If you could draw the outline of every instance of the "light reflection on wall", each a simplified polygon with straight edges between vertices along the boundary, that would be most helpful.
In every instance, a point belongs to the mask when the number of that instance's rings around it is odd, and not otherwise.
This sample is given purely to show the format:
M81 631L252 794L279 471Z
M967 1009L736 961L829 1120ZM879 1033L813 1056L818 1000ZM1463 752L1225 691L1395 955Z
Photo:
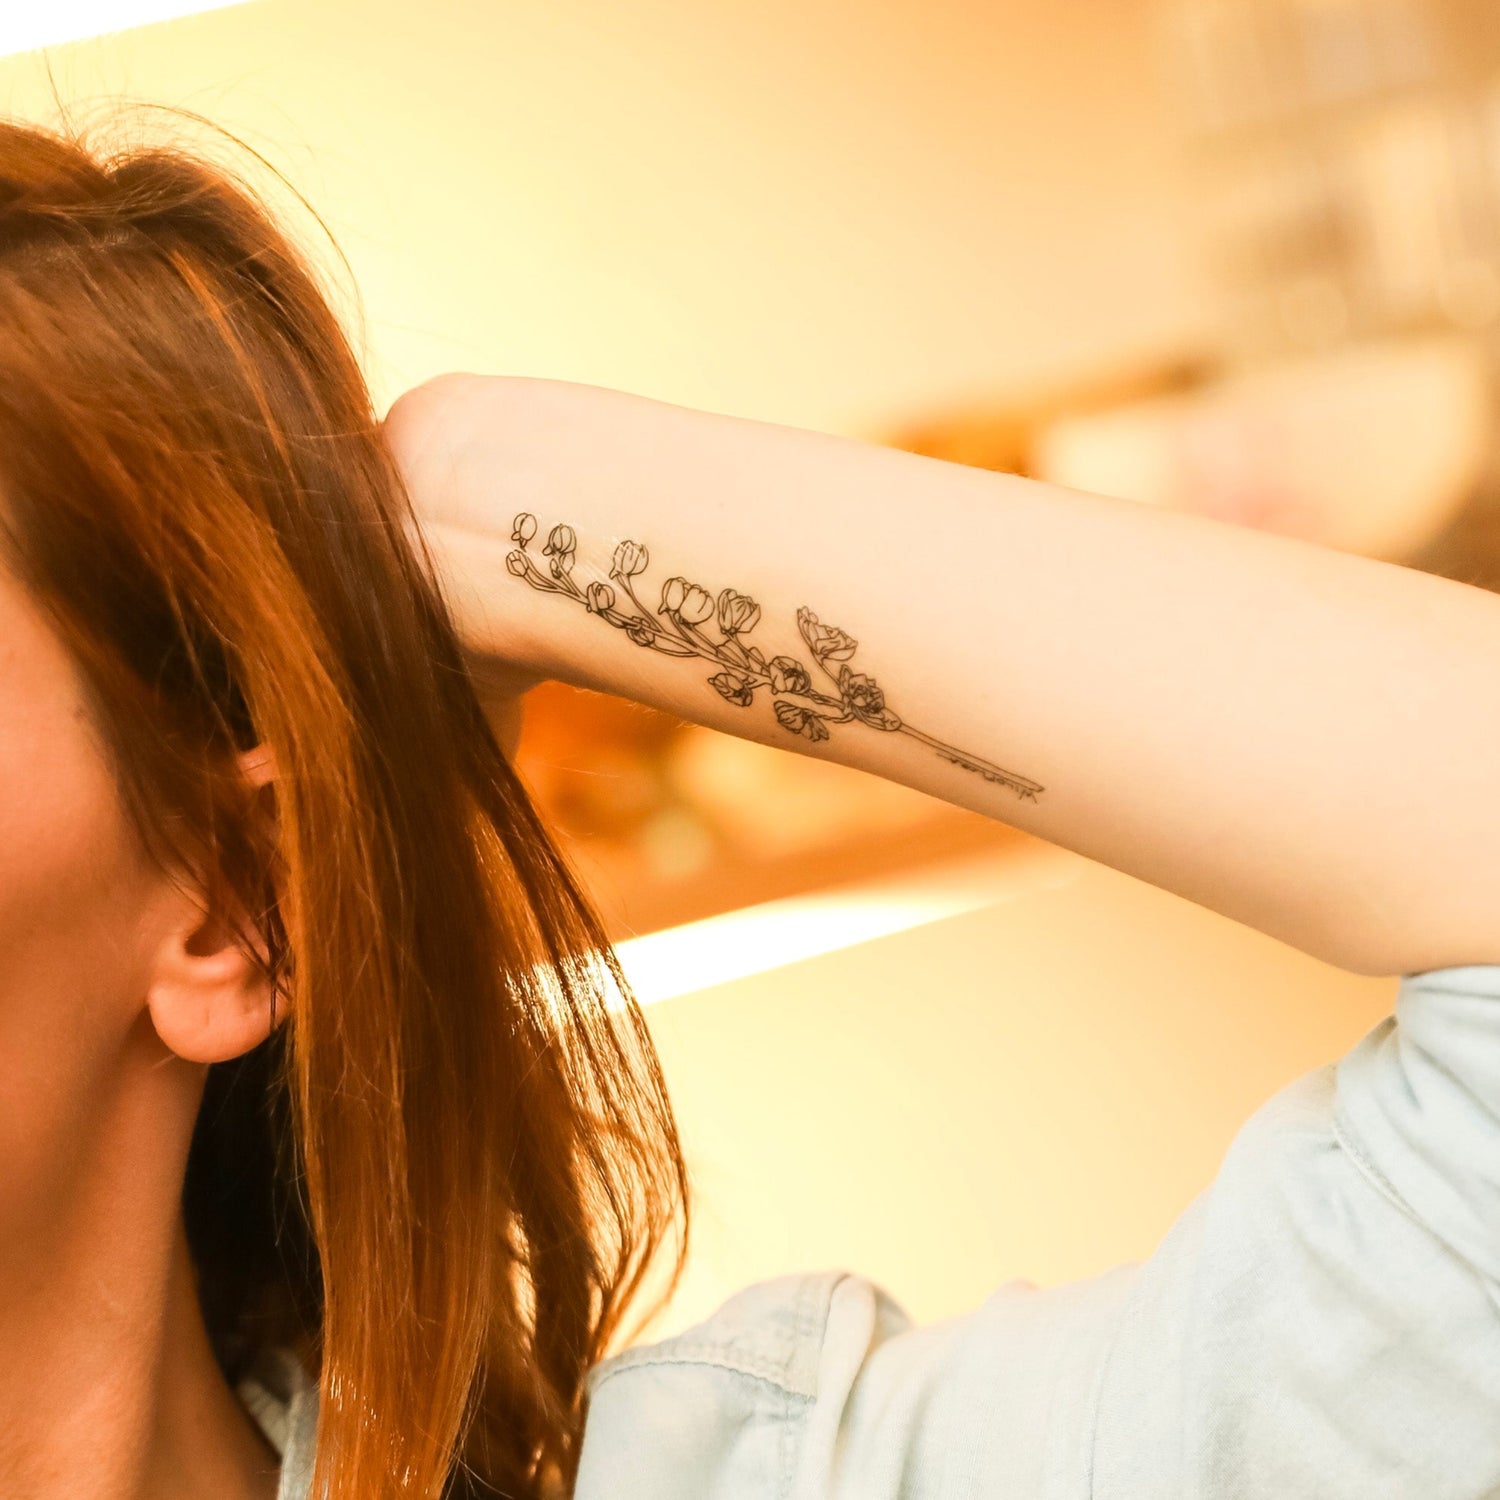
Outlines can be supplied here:
M1082 862L1038 841L1019 851L954 861L936 869L877 882L865 882L815 894L763 903L616 944L631 989L645 1006L959 915L990 907L1021 895L1052 889L1080 878Z

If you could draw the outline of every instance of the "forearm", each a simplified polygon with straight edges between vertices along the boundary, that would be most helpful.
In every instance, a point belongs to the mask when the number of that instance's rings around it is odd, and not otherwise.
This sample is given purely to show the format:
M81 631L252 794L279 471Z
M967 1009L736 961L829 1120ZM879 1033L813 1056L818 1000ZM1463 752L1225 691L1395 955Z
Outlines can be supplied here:
M586 429L578 424L578 388L482 379L453 389L444 463L432 471L436 517L491 533L484 543L457 540L469 634L562 679L629 697L732 733L859 767L989 815L1141 878L1350 969L1374 974L1500 959L1499 787L1500 600L1455 582L1210 520L1077 493L830 436L705 414L612 392L593 392ZM735 589L760 605L754 624L726 637L717 612L694 624L703 600L688 593L687 617L661 612L664 582L674 576L717 596ZM544 547L554 525L571 527L577 549L556 579ZM516 513L534 514L538 531L520 547L509 536ZM639 563L627 540L650 553L639 573L610 577L614 562Z

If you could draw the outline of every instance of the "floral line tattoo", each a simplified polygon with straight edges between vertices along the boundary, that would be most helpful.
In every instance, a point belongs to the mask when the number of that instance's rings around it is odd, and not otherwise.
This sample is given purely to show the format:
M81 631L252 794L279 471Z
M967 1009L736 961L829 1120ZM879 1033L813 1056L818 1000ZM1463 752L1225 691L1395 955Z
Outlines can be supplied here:
M721 669L705 680L730 704L750 708L758 688L769 688L776 720L784 730L816 742L829 739L829 725L857 721L881 731L902 733L932 747L941 758L1015 791L1021 799L1035 801L1043 786L948 745L904 722L886 703L884 693L874 679L848 665L859 643L842 630L823 623L805 606L797 610L797 627L816 666L837 691L820 690L805 663L787 654L766 658L759 648L740 640L760 621L760 605L732 588L721 589L716 602L704 588L678 575L665 580L657 609L651 612L636 595L634 581L650 564L646 547L634 541L622 541L615 549L609 574L614 584L594 580L581 589L572 576L576 553L576 532L567 524L553 526L541 554L550 560L544 572L526 549L538 532L536 516L524 511L515 517L511 540L519 545L507 555L507 570L538 590L565 594L628 635L634 643L668 656L703 658ZM702 628L715 615L722 640L715 640ZM637 612L619 608L615 585Z

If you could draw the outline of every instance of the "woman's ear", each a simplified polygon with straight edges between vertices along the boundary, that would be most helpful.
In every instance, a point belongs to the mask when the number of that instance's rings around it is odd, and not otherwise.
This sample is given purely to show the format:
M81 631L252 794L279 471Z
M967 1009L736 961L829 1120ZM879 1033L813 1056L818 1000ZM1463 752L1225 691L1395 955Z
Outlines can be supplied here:
M236 925L207 901L203 892L175 891L174 917L158 949L147 991L147 1006L157 1036L172 1051L187 1061L202 1063L220 1062L245 1054L267 1038L273 1026L273 987L262 955L247 951ZM241 771L256 789L265 786L274 777L274 759L268 747L259 747L240 756Z
M189 1062L214 1063L240 1056L264 1041L272 1029L272 985L263 968L245 949L235 932L216 915L199 913L173 930L160 947L147 995L147 1005L156 1034L169 1049Z
M242 773L255 789L259 789L271 783L275 778L277 770L274 752L270 746L262 744L239 754L237 758Z

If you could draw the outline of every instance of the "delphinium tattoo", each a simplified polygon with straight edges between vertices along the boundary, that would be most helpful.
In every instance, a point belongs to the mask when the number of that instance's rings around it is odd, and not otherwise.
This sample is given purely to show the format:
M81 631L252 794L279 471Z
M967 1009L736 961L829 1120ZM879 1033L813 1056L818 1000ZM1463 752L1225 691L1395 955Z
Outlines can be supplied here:
M776 719L783 729L814 742L829 739L829 726L857 721L879 731L903 733L931 747L941 758L1015 790L1021 799L1035 801L1043 786L941 742L906 723L887 706L883 692L874 679L848 665L859 643L844 631L823 623L805 606L797 610L797 627L817 668L837 691L820 690L805 663L787 654L766 658L758 647L741 641L759 622L760 606L751 598L728 587L720 591L716 602L706 589L677 575L663 583L660 605L652 612L637 597L634 580L648 569L648 549L634 541L622 541L615 550L609 576L637 613L619 607L614 585L594 580L581 589L572 577L576 551L575 531L567 524L554 525L542 550L550 565L542 572L526 549L538 532L536 516L524 511L516 516L511 538L519 547L507 554L508 571L540 590L565 594L628 635L636 644L672 657L699 657L721 668L706 680L728 703L749 709L759 688L769 689ZM722 639L713 640L703 627L716 615Z

